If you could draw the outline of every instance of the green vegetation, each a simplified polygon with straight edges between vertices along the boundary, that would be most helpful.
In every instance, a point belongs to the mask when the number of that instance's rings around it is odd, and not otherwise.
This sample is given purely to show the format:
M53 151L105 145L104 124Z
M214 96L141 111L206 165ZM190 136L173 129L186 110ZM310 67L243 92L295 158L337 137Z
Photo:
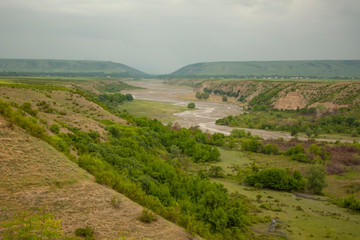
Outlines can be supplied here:
M339 206L350 209L356 211L360 212L360 199L357 198L353 195L351 195L345 198L339 199L338 198L337 202Z
M130 114L136 116L144 116L153 118L157 119L162 122L167 123L171 122L177 119L173 114L187 110L186 107L155 101L149 101L136 99L130 102L125 102L117 107L118 110L125 111L125 110Z
M209 93L205 92L201 93L202 92L197 92L195 96L196 96L196 98L200 99L204 99L205 100L209 98Z
M274 169L266 169L261 171L255 172L247 177L245 180L245 183L256 187L263 187L277 190L288 191L294 191L292 190L300 191L304 190L305 186L305 181L302 176L300 172L296 170L293 172L285 171L287 170L272 168Z
M156 216L149 210L144 208L142 212L142 215L139 217L140 221L147 223L152 223L150 222L156 221Z
M100 141L99 134L92 132L84 132L68 126L69 134L60 133L55 137L48 137L44 131L35 131L40 127L36 120L31 121L16 110L15 112L8 103L0 102L0 113L9 120L19 125L34 135L43 139L70 157L69 153L70 145L79 155L78 164L96 177L99 183L105 184L126 195L135 201L185 228L191 228L193 232L210 239L232 238L236 239L241 237L240 232L245 232L249 223L247 204L240 199L229 198L226 191L221 185L217 185L199 177L186 176L177 165L173 165L175 158L168 161L159 160L158 152L169 151L176 146L180 150L181 160L191 157L194 162L205 162L218 161L219 155L218 149L208 144L213 144L213 139L208 139L207 135L196 129L172 129L156 120L151 120L145 117L135 118L129 115L122 115L135 126L120 125L109 121L103 122L107 125L106 130L109 135L109 141L105 142ZM63 128L67 125L62 123Z
M326 170L321 166L311 166L307 171L305 177L307 181L306 187L308 191L313 193L316 194L321 194L323 190L323 188L327 186L326 179Z
M75 231L75 235L78 237L82 237L88 240L93 240L94 238L94 229L92 227L88 226L84 227L86 228L77 228Z
M187 105L187 108L192 109L196 108L195 107L195 103L191 102Z
M230 115L230 116L217 120L216 123L220 125L226 125L234 127L239 127L261 129L275 131L282 131L289 132L293 135L297 135L299 133L303 133L310 137L314 136L318 136L321 134L346 134L350 136L356 136L360 134L360 120L360 112L354 109L342 108L335 113L329 112L323 112L320 116L318 111L314 108L308 108L310 109L290 110L283 111L274 109L270 110L261 110L255 109L243 114L235 116Z
M95 61L73 60L46 60L24 59L0 59L0 71L1 75L15 76L20 75L29 75L33 76L34 74L41 75L64 76L70 77L73 76L100 77L105 77L109 75L117 77L146 77L146 74L123 64L106 61Z
M61 225L61 221L54 218L51 213L46 211L46 209L41 209L40 213L36 213L32 214L24 213L18 216L14 217L14 219L6 222L1 223L2 230L1 234L4 240L21 239L71 239L64 236Z
M359 69L360 65L360 61L356 60L348 60L344 61L336 60L331 61L327 60L316 60L312 61L270 61L226 62L218 62L198 63L186 66L167 76L168 77L226 77L230 78L237 77L241 78L254 77L298 77L321 78L360 78L360 74Z
M10 126L16 124L31 134L47 142L94 176L97 182L106 185L123 194L144 207L141 217L139 209L136 213L145 222L151 223L157 214L181 226L190 233L198 234L206 239L247 239L256 238L249 228L250 224L255 224L251 228L258 229L258 224L269 224L272 218L278 221L275 234L284 232L295 240L309 237L303 233L308 232L314 237L319 238L324 236L335 237L341 236L340 223L350 223L342 230L348 234L357 234L357 217L325 201L310 202L319 199L327 201L327 197L306 194L327 194L326 184L331 185L338 177L344 180L347 175L355 172L353 177L345 182L344 192L351 188L354 192L344 193L336 203L341 206L358 211L358 185L349 183L356 182L358 170L360 149L359 143L347 144L333 144L308 141L263 140L240 129L236 129L228 136L219 133L211 134L202 132L197 128L181 129L178 125L164 124L158 120L130 115L130 106L135 106L142 101L133 100L131 95L109 92L97 94L85 89L65 90L61 100L48 89L37 87L35 93L40 92L46 96L45 100L9 102L0 99L0 114L9 121ZM80 112L78 116L86 116L87 124L92 123L91 130L82 130L72 125L65 117L69 117L72 110ZM85 100L90 102L93 109L99 108L95 103L112 113L111 118L103 118L99 115L82 114L82 104ZM122 209L125 202L113 195L106 195L105 203L114 210ZM85 228L79 229L77 235L87 238L93 238L93 230ZM147 113L154 118L159 106L149 110L149 106L160 103L145 103ZM336 230L329 232L323 226L315 230L313 224L317 221ZM67 110L64 115L60 113L66 106ZM357 119L344 121L354 123ZM284 114L288 113L279 111L275 114ZM296 192L295 196L287 192ZM238 189L242 194L234 192ZM335 180L327 181L330 177ZM209 94L210 90L203 90ZM354 198L347 195L354 194ZM340 174L344 176L328 174ZM264 234L268 235L267 229Z

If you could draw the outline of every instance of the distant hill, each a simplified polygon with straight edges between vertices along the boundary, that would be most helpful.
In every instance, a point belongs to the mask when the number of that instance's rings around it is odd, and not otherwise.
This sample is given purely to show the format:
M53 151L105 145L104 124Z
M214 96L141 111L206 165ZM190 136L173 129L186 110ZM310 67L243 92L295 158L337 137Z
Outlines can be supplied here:
M58 60L36 59L0 59L0 75L39 75L43 74L59 76L78 76L101 77L107 76L128 77L145 77L147 74L123 64L109 61L98 61L76 60Z
M168 75L172 77L253 77L298 77L321 78L337 78L341 79L345 78L347 79L351 78L360 79L360 60L315 60L313 61L259 61L237 62L217 62L199 63L188 65Z

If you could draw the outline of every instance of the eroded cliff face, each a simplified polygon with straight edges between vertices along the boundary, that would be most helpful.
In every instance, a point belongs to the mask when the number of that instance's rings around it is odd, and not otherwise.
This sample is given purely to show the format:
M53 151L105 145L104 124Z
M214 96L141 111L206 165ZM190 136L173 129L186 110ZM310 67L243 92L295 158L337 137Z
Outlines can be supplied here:
M276 101L273 106L277 109L288 110L296 110L297 108L301 109L306 107L308 102L305 100L304 96L299 93L295 91L296 92L290 92L283 96L284 97L279 97Z
M230 80L210 80L204 82L195 88L195 92L202 91L206 88L212 90L212 95L217 89L217 95L223 95L228 97L233 103L244 104L270 105L277 109L290 110L294 110L309 107L320 107L332 111L342 107L346 107L360 104L360 82L356 81L350 81L332 82L328 81L320 82L305 82L283 81L274 81ZM230 96L232 93L238 93L238 96Z

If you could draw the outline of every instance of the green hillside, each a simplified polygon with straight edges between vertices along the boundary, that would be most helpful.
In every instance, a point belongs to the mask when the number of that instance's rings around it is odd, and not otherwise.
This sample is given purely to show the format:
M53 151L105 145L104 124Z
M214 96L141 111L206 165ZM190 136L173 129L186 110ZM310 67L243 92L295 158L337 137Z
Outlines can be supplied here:
M108 75L112 76L131 77L145 77L147 74L123 64L109 61L99 61L77 60L58 60L36 59L0 59L0 75L11 75L20 74L24 75L44 74L60 76L95 76L99 77Z
M260 61L238 62L217 62L199 63L188 65L168 75L174 77L271 77L298 77L321 78L360 78L360 60L316 60L312 61Z

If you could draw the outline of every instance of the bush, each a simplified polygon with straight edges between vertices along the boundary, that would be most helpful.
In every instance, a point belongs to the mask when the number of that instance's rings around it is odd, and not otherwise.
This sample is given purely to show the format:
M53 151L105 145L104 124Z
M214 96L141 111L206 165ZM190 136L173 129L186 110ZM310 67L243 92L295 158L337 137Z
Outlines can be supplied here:
M218 166L211 166L208 173L209 177L218 178L223 178L225 176L222 167Z
M194 102L190 102L189 104L188 102L187 108L192 109L196 108L195 107L195 103Z
M231 132L230 137L241 138L246 137L250 137L251 135L251 133L249 132L247 132L243 129L233 129Z
M305 154L301 153L296 153L298 154L295 154L291 156L291 160L297 161L300 162L309 163L310 161L310 160Z
M121 203L121 199L118 197L114 195L113 195L111 199L111 204L114 208L118 209L119 208Z
M270 144L266 144L263 149L263 153L265 154L272 155L277 155L279 152L278 146L276 145Z
M321 194L323 189L323 188L327 186L326 179L326 171L323 167L319 166L311 166L306 172L305 179L306 177L307 181L306 187L308 191L313 193L316 194Z
M254 139L243 139L241 143L242 150L252 152L258 152L262 151L263 145L262 143Z
M360 199L358 199L353 195L338 200L338 205L345 208L351 209L356 211L360 211Z
M148 223L152 223L151 222L156 220L156 216L149 210L144 208L142 211L142 215L138 218L143 222Z
M60 130L60 128L58 124L52 124L50 127L50 131L54 133L55 134L59 134Z
M91 227L87 226L84 228L77 228L75 231L75 235L79 237L85 237L87 239L94 239L94 229Z
M280 190L288 191L297 190L304 190L305 185L305 181L302 176L300 172L296 170L292 173L288 171L281 169L274 168L272 169L266 169L259 172L256 172L247 177L244 182L252 186L260 186L273 189Z
M3 239L65 239L62 229L60 224L61 220L57 220L53 217L51 213L47 212L46 209L42 209L39 214L35 214L29 215L28 213L24 213L7 222L0 223L0 228L3 228L1 232Z

